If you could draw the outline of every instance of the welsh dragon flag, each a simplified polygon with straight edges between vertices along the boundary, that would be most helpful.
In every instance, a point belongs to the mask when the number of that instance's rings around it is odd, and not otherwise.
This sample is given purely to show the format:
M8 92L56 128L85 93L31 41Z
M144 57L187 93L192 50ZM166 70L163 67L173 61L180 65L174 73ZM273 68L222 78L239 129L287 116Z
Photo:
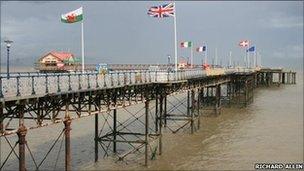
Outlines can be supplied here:
M83 11L81 6L80 8L70 12L61 15L61 21L64 23L73 23L78 22L83 20Z

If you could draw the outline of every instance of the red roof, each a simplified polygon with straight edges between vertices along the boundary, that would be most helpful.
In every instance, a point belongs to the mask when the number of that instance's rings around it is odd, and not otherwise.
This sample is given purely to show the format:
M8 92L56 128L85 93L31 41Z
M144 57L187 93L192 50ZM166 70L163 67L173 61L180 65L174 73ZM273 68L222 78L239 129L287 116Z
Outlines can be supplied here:
M74 55L72 53L64 52L56 52L54 51L49 53L56 57L60 59L61 60L63 60L68 59L72 57L73 59Z

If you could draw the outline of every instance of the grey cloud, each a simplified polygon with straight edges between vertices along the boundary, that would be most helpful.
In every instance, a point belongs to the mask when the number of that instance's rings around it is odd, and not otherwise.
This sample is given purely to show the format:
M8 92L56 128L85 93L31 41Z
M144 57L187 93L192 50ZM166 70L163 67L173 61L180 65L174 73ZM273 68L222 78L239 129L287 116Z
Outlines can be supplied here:
M120 2L108 1L100 2L94 1L58 2L50 1L46 2L1 2L1 40L4 36L9 37L15 41L12 50L12 60L25 59L26 65L31 65L41 55L51 50L69 50L80 57L80 24L66 24L60 23L60 15L82 6L84 7L85 27L85 54L87 63L97 63L101 62L112 63L165 63L167 54L174 55L173 18L158 19L150 17L146 14L148 7L164 3L159 1ZM226 64L229 51L233 52L234 60L242 62L245 50L238 47L238 41L242 39L249 39L258 49L263 54L265 65L272 65L276 63L287 65L284 56L297 63L303 58L303 26L303 2L279 2L273 1L263 2L251 1L247 2L195 1L190 2L182 1L176 1L177 13L177 23L178 41L187 40L193 41L196 47L207 41L209 62L214 55L214 48L218 47L218 55L223 64ZM189 49L182 49L178 48L178 57L189 57ZM6 58L5 49L1 41L1 54L2 60ZM199 62L203 55L194 52L195 62ZM289 49L288 53L284 53L285 49Z

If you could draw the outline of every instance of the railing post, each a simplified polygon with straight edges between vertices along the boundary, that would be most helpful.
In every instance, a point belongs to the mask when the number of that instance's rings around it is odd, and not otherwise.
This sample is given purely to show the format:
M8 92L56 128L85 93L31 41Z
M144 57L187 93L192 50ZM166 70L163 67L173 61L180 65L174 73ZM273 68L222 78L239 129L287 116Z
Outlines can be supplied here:
M78 89L80 90L82 88L81 85L81 78L79 73L78 76Z
M2 80L1 71L0 74L0 98L3 98L3 93L2 84Z
M132 71L130 71L129 74L129 83L132 84Z
M95 78L96 84L96 88L99 88L98 79L98 73L95 74L96 80Z
M124 81L123 85L124 83L124 87L127 83L127 76L125 72L123 72L123 77Z
M71 91L72 90L71 85L71 81L70 76L71 76L69 72L68 77L68 87L69 85L68 91Z
M20 96L20 87L19 89L20 85L20 79L19 81L20 77L21 76L18 76L16 77L17 81L17 94L15 95Z
M91 88L90 83L90 73L87 73L87 83L88 85L87 84L88 88L89 90Z
M169 82L170 81L169 76L169 69L167 72L167 82Z
M117 86L120 86L121 85L120 78L120 74L121 73L117 72Z
M49 92L48 87L48 75L46 73L45 77L45 81L46 87L45 93L48 93Z
M61 91L60 86L60 77L61 76L57 75L57 92L60 92Z
M111 77L111 87L115 86L114 85L113 80L113 73L110 73Z
M104 83L103 87L107 87L106 78L106 76L109 74L104 74L103 76L104 80L103 84Z
M34 76L31 76L31 80L32 92L32 93L30 94L35 95L35 87L34 80Z

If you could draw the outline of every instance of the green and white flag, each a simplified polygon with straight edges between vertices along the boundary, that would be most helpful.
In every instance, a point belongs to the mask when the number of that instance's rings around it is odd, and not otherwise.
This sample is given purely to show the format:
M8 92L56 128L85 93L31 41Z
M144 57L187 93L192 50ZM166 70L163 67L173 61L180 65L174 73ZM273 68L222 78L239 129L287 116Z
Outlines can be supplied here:
M61 15L61 21L64 23L73 23L78 22L83 20L83 11L81 6L80 8L70 12Z
M181 42L181 47L184 48L192 47L192 42L186 41L188 42Z

